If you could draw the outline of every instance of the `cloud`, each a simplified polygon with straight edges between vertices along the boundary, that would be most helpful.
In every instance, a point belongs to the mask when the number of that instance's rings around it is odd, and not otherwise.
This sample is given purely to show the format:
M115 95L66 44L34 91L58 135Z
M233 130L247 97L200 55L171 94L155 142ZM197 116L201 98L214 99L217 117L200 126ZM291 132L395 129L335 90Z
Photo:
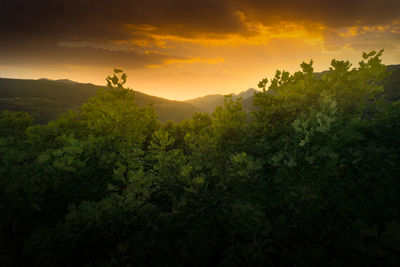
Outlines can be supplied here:
M30 1L20 0L2 0L0 11L0 42L13 47L25 46L24 51L28 54L29 47L34 55L40 46L55 50L48 53L60 59L56 52L67 53L66 60L100 54L109 58L129 58L137 62L130 65L159 65L156 59L164 56L147 56L143 52L150 49L171 54L170 50L175 48L177 43L192 43L217 46L258 45L267 44L271 39L288 38L297 38L306 39L313 43L324 43L325 47L342 46L346 43L343 38L361 34L366 31L375 32L380 29L389 30L396 35L400 35L399 25L400 17L400 0L324 0L187 0L118 0L114 1L98 0L73 0L65 1L43 0ZM11 55L4 54L15 51L14 50L0 51L0 56L10 59ZM71 56L73 50L78 56ZM93 47L96 51L88 49ZM147 64L141 64L147 60ZM392 23L397 20L397 24Z
M335 50L336 52L341 50L350 48L359 51L365 51L385 49L385 52L397 50L400 42L400 34L396 30L399 24L397 21L390 24L370 26L362 25L334 29L330 28L323 31L323 48L325 52Z
M148 65L159 65L172 60L190 60L187 57L174 55L166 53L160 53L152 52L144 53L133 50L119 50L108 49L107 45L86 43L63 43L59 44L52 42L43 43L42 39L37 41L30 41L29 47L23 44L17 45L13 43L7 45L3 43L0 46L0 65L22 65L26 66L45 65L51 66L65 64L86 66L109 67L116 66L133 69L144 68Z
M396 0L326 0L322 1L318 0L309 0L305 1L301 0L239 0L237 5L249 17L257 21L261 21L267 24L272 24L278 20L313 22L321 23L329 27L346 27L354 25L356 23L361 23L365 25L376 25L389 23L399 18L400 1Z
M222 0L207 0L197 1L177 0L119 1L111 1L99 0L95 1L85 0L58 1L48 0L27 1L19 0L5 0L3 3L1 19L1 31L3 35L16 38L24 36L33 37L48 37L69 39L110 40L122 40L129 39L134 36L135 32L130 25L144 26L149 25L160 32L183 36L191 36L197 33L208 33L212 34L236 32L240 30L242 26L239 16L227 2Z
M205 35L213 37L229 34L254 35L249 23L261 23L265 26L274 26L283 21L317 23L332 27L347 27L359 23L366 25L378 25L387 24L396 19L400 18L400 1L396 0L339 0L307 0L189 0L120 0L116 1L96 0L73 0L65 1L43 0L30 1L20 0L2 0L0 32L3 38L48 38L67 41L76 40L84 40L88 41L99 40L105 41L116 40L143 39L143 32L149 32L194 38Z
M230 88L241 86L254 78L263 68L290 67L296 62L311 58L325 62L330 61L331 54L341 54L334 56L359 57L361 51L385 48L390 62L397 62L400 58L400 0L392 0L223 0L55 0L0 0L0 65L12 68L15 74L18 68L25 68L27 73L41 65L54 72L61 69L61 65L79 67L89 66L93 69L119 67L132 70L147 82L138 80L143 87L160 86L142 73L151 73L156 77L163 77L170 82L169 89L177 87L187 88L178 82L179 77L187 77L181 81L199 84L199 88ZM224 69L231 73L230 80L224 78L212 80L200 74L221 73ZM185 70L207 80L204 84L192 75L182 74Z
M224 58L208 58L194 57L190 57L188 58L184 58L180 59L174 58L170 59L166 59L163 63L164 64L159 64L147 65L148 68L157 68L170 65L176 65L180 67L187 64L201 63L206 64L211 64L213 65L224 62Z

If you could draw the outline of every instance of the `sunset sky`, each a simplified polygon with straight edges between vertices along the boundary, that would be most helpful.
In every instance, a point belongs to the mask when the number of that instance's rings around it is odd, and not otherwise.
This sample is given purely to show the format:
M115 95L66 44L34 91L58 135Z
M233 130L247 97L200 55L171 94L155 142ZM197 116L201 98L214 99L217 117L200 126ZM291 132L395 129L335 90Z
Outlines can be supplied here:
M356 65L364 51L385 49L382 61L386 64L400 64L400 0L316 0L308 1L288 0L145 0L137 1L119 0L107 1L73 0L65 1L49 0L45 1L9 0L0 0L0 77L67 79L104 85L106 76L116 67L123 68L128 76L128 86L142 92L171 99L182 100L209 94L238 93L256 85L264 76L271 77L277 68L292 72L298 70L301 62L313 59L316 71L327 70L332 58L349 60Z

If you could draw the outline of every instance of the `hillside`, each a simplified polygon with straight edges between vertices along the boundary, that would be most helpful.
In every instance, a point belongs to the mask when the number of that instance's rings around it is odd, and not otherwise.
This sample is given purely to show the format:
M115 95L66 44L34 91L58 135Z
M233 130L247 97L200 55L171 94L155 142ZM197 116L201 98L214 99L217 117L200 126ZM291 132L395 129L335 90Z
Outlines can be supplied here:
M46 79L32 80L10 79L0 78L0 111L6 109L16 111L25 111L33 115L37 123L45 123L57 117L58 114L73 109L86 102L88 98L95 96L98 90L101 86L79 83L68 80L50 80ZM163 98L152 96L136 91L135 94L136 103L140 106L144 106L152 103L160 121L172 120L177 122L191 117L196 112L204 111L188 103L177 101L168 100Z
M91 84L84 84L64 79L60 80L50 80L46 79L32 80L10 79L0 78L0 111L7 109L15 111L25 111L33 115L37 123L46 123L51 120L56 118L58 114L73 109L86 102L88 98L95 96L99 88L106 88L103 86L99 86ZM212 113L216 107L223 104L224 96L220 94L208 95L184 101L175 101L148 95L135 90L135 99L139 106L144 106L149 104L153 104L159 120L164 122L170 120L177 122L190 118L196 112L205 112ZM389 101L395 101L400 100L400 65L390 65L386 67L391 74L383 83L386 97ZM258 90L251 88L239 94L232 94L234 99L241 97L242 101L243 109L247 112L253 109L253 95Z
M224 95L218 94L214 94L212 95L208 95L201 97L196 98L185 101L187 103L189 103L197 107L210 113L214 111L216 107L222 105L224 101ZM253 88L249 88L249 89L236 95L237 94L232 94L233 99L240 97L242 98L242 101L244 101L248 98L253 96L254 92L257 92L257 90Z

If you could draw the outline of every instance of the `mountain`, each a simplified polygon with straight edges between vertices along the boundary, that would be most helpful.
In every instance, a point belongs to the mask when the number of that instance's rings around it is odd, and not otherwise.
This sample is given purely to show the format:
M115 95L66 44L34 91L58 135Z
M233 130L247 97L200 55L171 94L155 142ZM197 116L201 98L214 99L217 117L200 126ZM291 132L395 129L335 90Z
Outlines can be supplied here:
M79 83L65 79L59 80L52 80L46 79L32 80L10 79L0 78L0 111L7 109L17 111L25 111L31 113L37 123L45 123L57 117L58 114L73 109L86 102L91 97L95 96L99 88L106 88L103 86L99 86L88 83ZM208 95L184 101L174 101L149 95L136 91L136 101L141 107L152 103L158 116L159 120L164 122L170 120L178 122L189 118L196 112L207 112L212 113L216 107L223 104L224 96L220 94ZM391 74L383 81L385 98L390 101L396 101L400 100L400 65L390 65L386 67ZM234 99L242 96L243 109L248 112L253 109L253 95L258 90L251 88L236 95L232 94Z
M387 70L390 74L383 82L384 90L386 99L392 101L396 101L400 100L400 65L388 65ZM208 95L188 100L186 102L191 104L197 107L210 113L214 112L216 106L223 105L224 95L216 94L214 95ZM253 109L253 96L255 92L259 92L255 89L251 88L237 95L233 94L233 98L242 97L242 104L244 111L248 112ZM320 75L325 72L317 73L315 75Z
M249 89L245 91L238 94L237 96L233 95L235 97L233 98L241 97L243 101L244 100L248 98L253 96L255 92L259 92L259 91L253 88L249 88Z
M185 101L185 102L193 105L206 111L210 113L214 111L215 107L223 104L223 102L224 96L219 94L215 94L213 95L208 95L201 97L196 98Z
M214 94L212 95L208 95L201 97L196 98L185 101L187 103L189 103L197 107L210 113L214 111L216 107L222 105L224 101L224 95L218 94ZM249 89L236 95L237 94L232 94L232 98L235 99L239 97L241 97L243 102L244 101L248 98L252 97L257 90L253 88L249 88Z
M105 88L104 86L100 86L75 82L68 80L53 80L45 79L33 80L11 79L0 78L0 111L7 109L17 111L25 111L33 115L37 123L46 123L51 120L56 118L58 114L73 109L86 102L91 97L95 96L99 88ZM196 112L204 112L203 110L188 103L177 101L168 100L163 98L152 96L136 91L135 92L135 99L139 106L145 106L152 103L160 121L165 121L170 120L178 122L191 117Z

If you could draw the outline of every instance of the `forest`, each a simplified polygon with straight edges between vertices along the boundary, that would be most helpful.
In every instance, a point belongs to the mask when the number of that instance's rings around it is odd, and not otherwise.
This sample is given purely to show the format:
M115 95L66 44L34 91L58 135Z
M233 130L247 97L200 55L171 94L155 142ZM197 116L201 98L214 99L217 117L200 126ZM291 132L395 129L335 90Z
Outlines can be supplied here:
M244 112L241 100L226 96L223 105L216 108L212 114L195 113L192 118L179 122L160 122L152 106L137 106L135 92L124 87L128 76L118 68L107 79L108 85L78 108L64 113L46 124L34 124L32 116L25 112L2 110L0 119L0 266L398 266L400 262L400 116L399 87L391 84L384 89L385 82L390 73L382 62L382 51L363 54L358 66L354 67L348 61L332 60L330 70L314 74L313 62L303 63L299 72L277 71L270 81L266 78L259 82L260 91L254 94L252 112Z

